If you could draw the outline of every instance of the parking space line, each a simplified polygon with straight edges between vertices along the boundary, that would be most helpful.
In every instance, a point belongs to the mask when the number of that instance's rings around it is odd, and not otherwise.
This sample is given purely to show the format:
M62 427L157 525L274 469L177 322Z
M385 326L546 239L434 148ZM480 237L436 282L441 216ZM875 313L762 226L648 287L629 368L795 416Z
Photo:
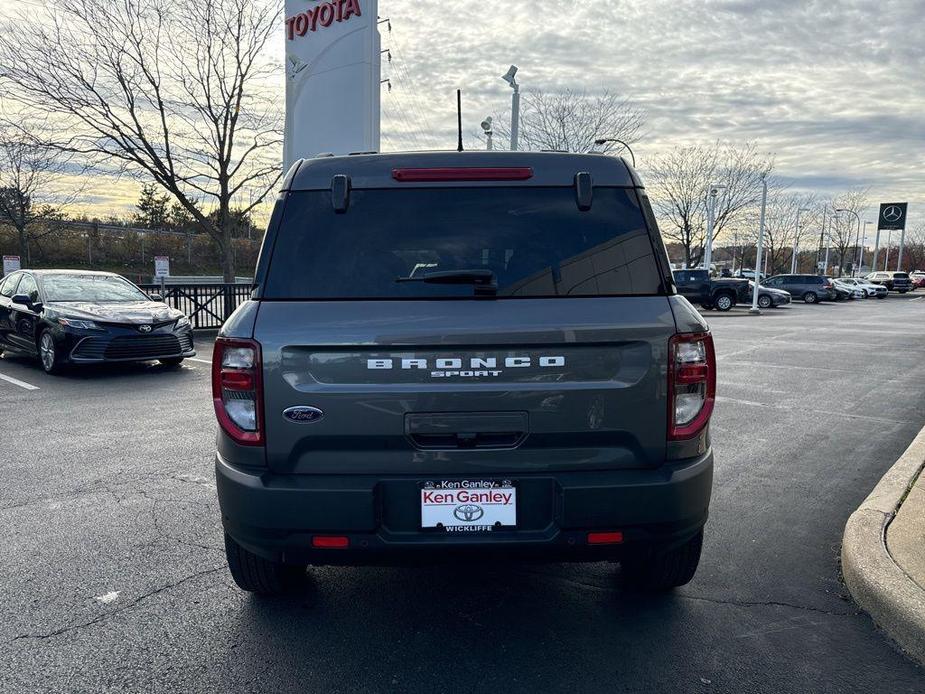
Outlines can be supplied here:
M40 390L40 388L38 387L12 377L0 374L0 380L7 382L13 385L17 386L26 390L33 391Z
M211 365L212 361L211 360L207 360L194 357L191 357L187 360L202 363Z

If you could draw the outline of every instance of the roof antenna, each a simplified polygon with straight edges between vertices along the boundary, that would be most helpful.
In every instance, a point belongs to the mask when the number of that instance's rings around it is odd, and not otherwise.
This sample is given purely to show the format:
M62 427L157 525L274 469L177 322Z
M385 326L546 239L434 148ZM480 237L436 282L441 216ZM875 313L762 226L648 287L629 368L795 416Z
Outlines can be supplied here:
M457 94L458 127L458 152L464 152L463 137L462 115L461 96L461 89L457 89Z

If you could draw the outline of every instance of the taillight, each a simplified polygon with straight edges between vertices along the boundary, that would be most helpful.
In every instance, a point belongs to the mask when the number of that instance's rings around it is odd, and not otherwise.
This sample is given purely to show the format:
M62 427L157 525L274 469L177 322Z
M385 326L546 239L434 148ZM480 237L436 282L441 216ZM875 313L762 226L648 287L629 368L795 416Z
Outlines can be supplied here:
M674 335L669 342L669 421L668 440L690 439L698 435L708 423L714 407L716 384L716 363L712 336L708 333Z
M241 445L256 446L263 445L263 425L262 362L260 344L252 340L219 338L215 344L212 363L212 385L214 406L220 427L230 438Z

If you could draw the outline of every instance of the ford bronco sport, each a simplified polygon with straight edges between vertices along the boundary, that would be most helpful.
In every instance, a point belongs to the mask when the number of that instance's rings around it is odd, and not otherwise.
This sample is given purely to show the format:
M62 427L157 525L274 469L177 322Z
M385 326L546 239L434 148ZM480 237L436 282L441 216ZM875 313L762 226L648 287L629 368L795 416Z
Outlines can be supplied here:
M709 430L716 376L713 342L706 323L676 289L648 198L636 173L620 158L554 153L471 152L325 157L301 161L288 173L263 242L252 297L224 324L213 356L213 395L219 426L216 459L217 486L231 574L241 589L266 594L282 592L300 578L308 565L398 563L481 557L620 562L629 582L659 591L688 583L697 568L711 493L713 461Z

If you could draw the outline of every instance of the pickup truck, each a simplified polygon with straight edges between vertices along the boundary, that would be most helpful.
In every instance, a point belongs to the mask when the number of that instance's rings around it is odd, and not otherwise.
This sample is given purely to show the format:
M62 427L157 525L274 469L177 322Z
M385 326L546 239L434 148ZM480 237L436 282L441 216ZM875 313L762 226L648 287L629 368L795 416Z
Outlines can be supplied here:
M707 270L690 269L684 270L672 271L678 292L693 304L698 304L706 309L715 308L720 311L728 311L738 302L750 298L751 294L748 280L732 278L711 279Z

